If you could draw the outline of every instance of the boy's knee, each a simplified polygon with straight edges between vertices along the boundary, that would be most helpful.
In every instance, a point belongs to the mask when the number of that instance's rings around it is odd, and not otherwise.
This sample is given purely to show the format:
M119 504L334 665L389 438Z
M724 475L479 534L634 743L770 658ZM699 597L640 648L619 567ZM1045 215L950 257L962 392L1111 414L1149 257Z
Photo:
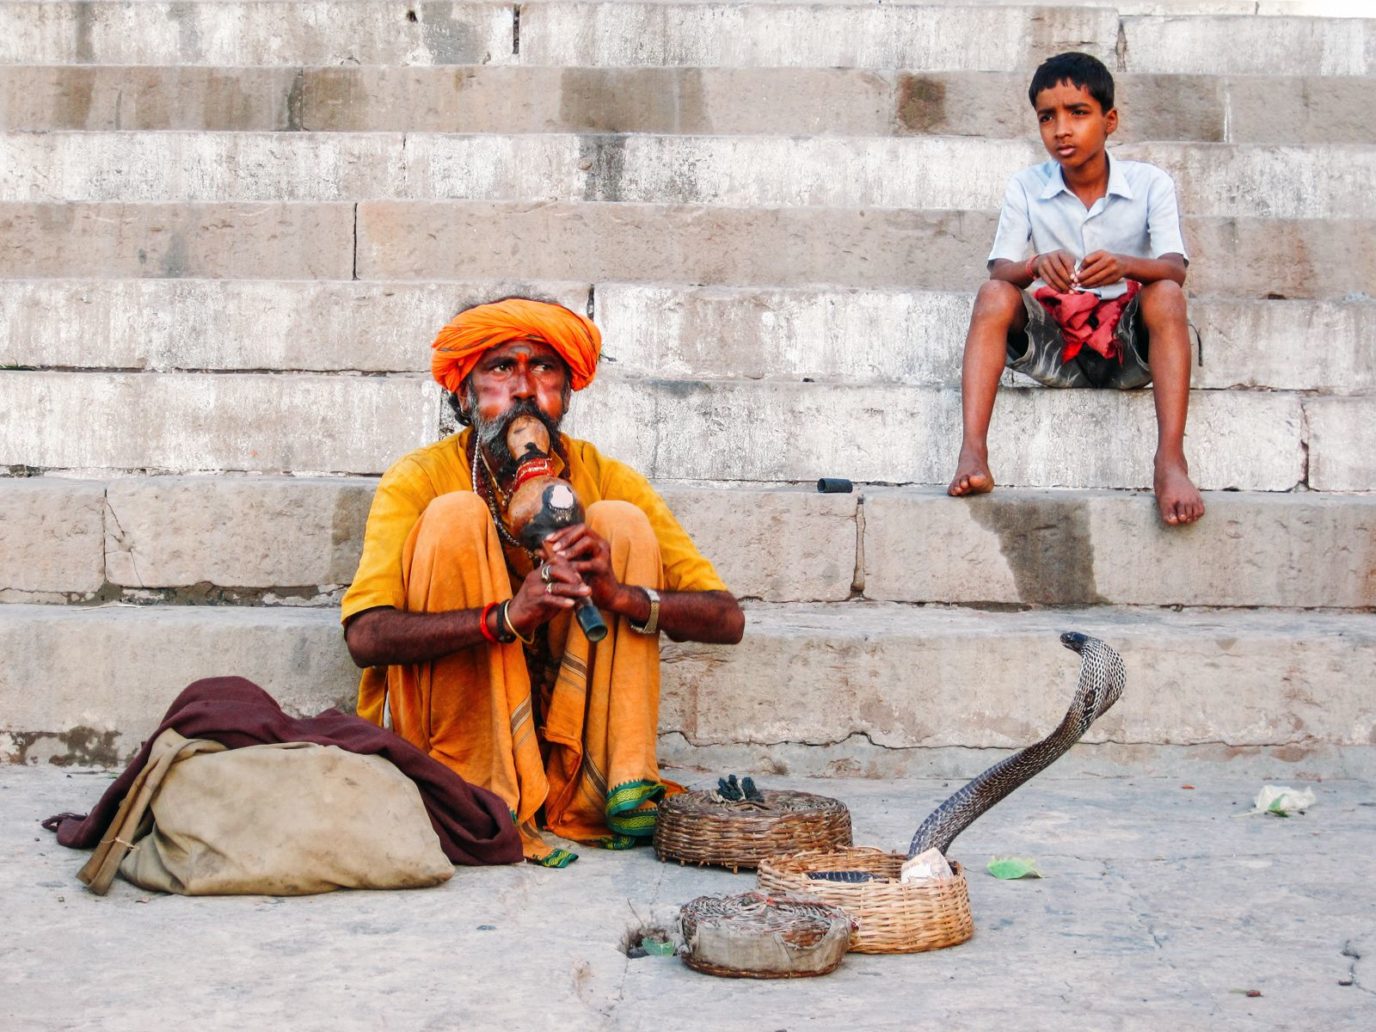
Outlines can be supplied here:
M1142 289L1139 302L1143 317L1150 327L1152 323L1161 320L1175 320L1184 321L1186 312L1186 298L1182 287L1173 281L1162 280L1145 285Z
M971 316L972 320L987 319L999 319L1010 324L1023 307L1022 291L1012 284L1001 280L987 280L978 288Z
M976 305L1014 306L1022 304L1022 291L1013 284L1006 281L990 279L983 282L978 289L976 296Z

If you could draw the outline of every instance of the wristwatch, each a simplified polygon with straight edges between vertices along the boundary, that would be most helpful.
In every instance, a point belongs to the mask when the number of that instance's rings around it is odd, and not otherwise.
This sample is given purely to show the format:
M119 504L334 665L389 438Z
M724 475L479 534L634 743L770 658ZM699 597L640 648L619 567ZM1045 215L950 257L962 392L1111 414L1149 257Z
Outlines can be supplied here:
M638 623L634 620L629 620L629 625L632 631L645 635L654 635L658 633L658 625L660 601L660 595L655 589L647 587L641 587L649 599L650 606L648 615L644 623Z

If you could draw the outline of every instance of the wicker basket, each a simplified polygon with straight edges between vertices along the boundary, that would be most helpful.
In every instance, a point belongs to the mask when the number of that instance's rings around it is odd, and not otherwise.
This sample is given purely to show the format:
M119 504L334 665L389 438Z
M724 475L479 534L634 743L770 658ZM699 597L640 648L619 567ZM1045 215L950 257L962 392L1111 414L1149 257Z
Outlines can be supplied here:
M849 949L869 953L907 953L943 948L967 941L974 931L963 867L951 860L954 877L905 884L898 880L905 855L864 847L827 851L812 851L771 858L759 864L758 885L764 891L805 896L842 907L853 918L857 926ZM880 876L875 880L853 883L812 880L806 876L808 871L864 871Z
M852 844L850 812L839 800L804 792L763 790L764 803L721 801L714 793L695 791L680 793L659 804L654 841L659 859L728 867L734 872L742 868L753 869L767 857L806 850L828 850Z
M684 962L700 972L726 977L787 978L819 976L834 971L844 957L854 924L842 909L807 898L793 898L750 892L733 896L702 896L682 906L680 916L685 945Z

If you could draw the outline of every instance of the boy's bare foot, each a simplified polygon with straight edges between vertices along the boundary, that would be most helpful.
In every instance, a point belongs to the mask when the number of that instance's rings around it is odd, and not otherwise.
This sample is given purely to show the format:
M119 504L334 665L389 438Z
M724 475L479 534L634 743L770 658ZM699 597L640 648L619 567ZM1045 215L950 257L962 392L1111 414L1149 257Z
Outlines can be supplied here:
M987 455L963 447L958 460L958 469L948 488L949 495L958 497L992 492L995 484L987 462Z
M1165 459L1158 457L1155 465L1154 488L1160 514L1164 522L1170 525L1182 525L1195 522L1204 515L1205 508L1202 496L1189 477L1187 465L1183 459Z

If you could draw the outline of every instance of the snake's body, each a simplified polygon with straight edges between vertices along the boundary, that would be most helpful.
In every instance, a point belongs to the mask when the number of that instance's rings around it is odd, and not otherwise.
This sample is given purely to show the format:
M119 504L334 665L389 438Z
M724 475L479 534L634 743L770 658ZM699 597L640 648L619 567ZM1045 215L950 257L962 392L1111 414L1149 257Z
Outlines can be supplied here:
M944 854L956 837L988 809L1047 767L1071 748L1084 734L1093 722L1119 699L1125 684L1125 669L1121 658L1116 651L1097 639L1075 632L1061 634L1061 643L1081 655L1082 665L1075 693L1066 716L1055 730L1043 740L993 765L949 797L923 821L913 838L908 851L909 858L933 847Z

